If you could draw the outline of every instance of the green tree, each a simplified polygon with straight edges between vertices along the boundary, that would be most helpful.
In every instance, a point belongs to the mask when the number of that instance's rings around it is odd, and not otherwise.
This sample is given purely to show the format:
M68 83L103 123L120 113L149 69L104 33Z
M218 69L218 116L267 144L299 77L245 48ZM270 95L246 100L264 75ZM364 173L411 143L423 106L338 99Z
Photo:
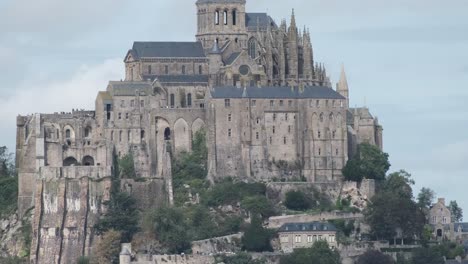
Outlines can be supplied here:
M267 198L268 197L264 196L257 195L255 196L249 196L243 199L241 203L242 208L243 208L248 211L252 214L256 215L260 215L264 218L267 218L275 214L275 210L272 204Z
M312 199L309 197L304 193L300 191L290 191L286 193L286 198L284 203L287 208L291 210L303 211L311 208L312 206Z
M314 245L310 248L296 249L292 254L281 257L280 264L293 264L291 263L298 264L341 264L340 255L336 250L331 250L327 242L323 241L320 241L313 244Z
M375 263L382 264L393 264L395 263L392 257L384 254L382 252L375 250L369 250L359 257L356 264L377 264Z
M462 208L459 207L457 202L455 201L451 201L449 205L449 209L451 213L452 221L453 222L461 222L463 219L463 212Z
M118 160L119 170L120 174L119 177L122 178L132 178L130 179L136 178L136 174L133 155L130 151L129 153Z
M376 146L367 143L363 143L358 146L356 155L348 161L346 165L343 169L343 174L346 179L359 182L363 179L367 179L384 180L387 172L390 167L390 164L388 160L388 154L383 152Z
M252 219L251 224L247 228L242 239L243 249L249 251L262 252L269 251L273 251L270 243L271 236L271 232L263 227L260 217L254 216Z
M245 253L240 253L233 256L223 256L222 259L223 263L228 264L262 264L266 263L266 261L262 259L256 259L254 260L249 254Z
M190 221L189 228L189 237L193 240L200 240L207 239L213 237L217 235L217 228L209 209L203 206L197 206L192 209L189 220Z
M421 208L428 209L432 206L434 200L436 195L434 191L428 188L422 188L419 194L418 195L418 199L417 197L418 204Z
M431 248L418 248L413 252L411 260L413 264L444 264L445 262L444 258L443 257L440 253L440 252Z
M121 244L121 233L115 230L110 229L103 234L102 239L98 243L98 244L94 253L94 262L98 264L119 264L119 256Z
M106 202L105 204L108 210L95 226L96 231L101 234L110 230L121 232L122 243L130 242L134 234L139 231L138 218L139 220L139 213L137 208L135 199L128 194L123 192L112 193L110 201Z
M190 248L190 241L188 231L189 227L185 221L184 212L179 208L162 207L152 212L145 217L144 222L145 229L155 235L155 238L163 244L167 249L169 253L180 253L184 252Z
M15 166L13 156L13 154L9 152L8 148L6 146L2 146L1 148L0 146L0 178L7 177L13 177L15 174Z
M401 171L396 173L390 174L384 183L382 190L373 197L370 204L364 213L367 222L370 226L375 238L391 240L396 237L396 229L401 229L403 233L403 238L411 238L415 235L420 236L423 232L425 221L425 217L423 212L413 199L411 187L414 183L409 174L405 171Z

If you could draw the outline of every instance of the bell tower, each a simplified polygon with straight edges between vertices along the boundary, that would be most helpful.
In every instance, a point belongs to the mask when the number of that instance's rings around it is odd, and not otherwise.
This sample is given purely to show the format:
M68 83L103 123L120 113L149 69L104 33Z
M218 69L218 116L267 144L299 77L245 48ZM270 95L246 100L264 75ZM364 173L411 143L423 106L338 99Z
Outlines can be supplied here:
M228 41L236 42L241 47L246 47L247 43L246 19L245 10L246 0L197 0L196 4L197 8L197 40L201 42L205 50L211 50L216 42L220 48Z

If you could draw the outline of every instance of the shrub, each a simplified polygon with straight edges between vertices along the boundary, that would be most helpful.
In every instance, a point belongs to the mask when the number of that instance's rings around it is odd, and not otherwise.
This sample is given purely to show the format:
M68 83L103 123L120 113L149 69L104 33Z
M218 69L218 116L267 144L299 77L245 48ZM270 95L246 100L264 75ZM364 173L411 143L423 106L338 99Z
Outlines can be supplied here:
M121 244L120 245L121 237L121 233L117 231L113 230L109 230L104 233L96 248L95 255L95 262L98 264L119 264L119 256Z
M263 228L261 220L257 217L253 217L251 224L247 228L242 239L243 249L249 251L261 252L268 251L273 251L271 246L270 241L272 234L268 229Z
M292 254L281 257L280 264L293 264L291 263L298 264L337 264L341 263L340 257L339 253L335 250L331 250L327 242L323 241L320 241L313 244L311 248L298 249L294 250Z
M311 198L304 194L303 192L299 191L290 191L286 193L285 205L289 210L304 211L310 209L312 206L312 202Z

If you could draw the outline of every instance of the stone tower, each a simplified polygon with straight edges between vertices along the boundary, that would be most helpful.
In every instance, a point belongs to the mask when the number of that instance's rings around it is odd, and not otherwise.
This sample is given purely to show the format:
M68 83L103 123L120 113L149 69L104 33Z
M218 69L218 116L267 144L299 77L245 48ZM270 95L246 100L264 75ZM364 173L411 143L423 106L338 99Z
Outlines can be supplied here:
M220 48L228 41L233 41L243 48L246 48L248 35L246 29L246 19L245 8L246 0L199 0L196 2L197 10L197 33L196 37L203 45L205 50L209 50L213 48L213 43L217 42Z

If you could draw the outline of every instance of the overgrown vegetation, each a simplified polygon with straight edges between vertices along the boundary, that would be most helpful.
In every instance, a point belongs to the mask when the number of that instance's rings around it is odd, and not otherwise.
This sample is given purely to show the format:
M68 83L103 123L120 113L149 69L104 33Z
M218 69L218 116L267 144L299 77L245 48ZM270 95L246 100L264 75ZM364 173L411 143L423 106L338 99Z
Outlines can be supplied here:
M94 253L93 262L99 264L119 264L119 256L121 244L120 245L122 238L121 233L115 230L111 229L103 233L102 239L99 242Z
M311 188L308 192L297 190L293 190L286 193L284 204L288 209L298 211L305 211L311 209L317 209L321 211L326 211L332 209L332 204L329 199L329 198L319 191L315 189Z
M298 264L340 264L341 262L339 253L335 250L331 250L327 242L323 241L320 241L313 244L312 248L296 249L292 254L281 257L280 263L283 264L293 264L291 263Z
M423 232L426 219L423 211L413 199L412 186L415 182L411 179L411 175L404 171L400 171L389 175L383 184L382 190L373 197L371 203L365 211L366 222L370 225L374 237L378 239L385 239L391 241L397 237L397 230L401 230L402 238L412 240L415 236L420 238Z
M120 173L119 177L122 179L123 178L128 178L132 179L136 178L136 173L134 163L134 159L133 154L130 152L124 156L123 157L118 159L119 173Z
M358 146L357 152L354 157L349 160L343 169L343 174L346 180L360 182L364 179L373 179L381 181L385 179L386 174L390 167L390 164L388 159L389 155L383 152L376 146L367 143L363 143Z
M267 262L263 259L253 259L252 256L246 253L240 253L233 256L221 256L219 260L226 264L264 264Z
M22 258L16 257L0 257L0 263L5 264L26 264L27 262L28 261Z
M16 174L15 167L13 159L13 155L9 152L7 147L3 146L4 147L0 147L0 218L11 214L15 211L17 207L18 187L18 179Z
M271 246L270 241L273 235L273 232L267 229L262 226L262 222L260 218L254 215L250 224L245 231L243 238L242 236L242 241L243 249L249 251L261 252L272 251L272 247Z
M359 257L356 264L377 264L375 263L382 264L393 264L395 263L392 257L388 255L386 255L379 251L375 250L369 250Z
M196 132L192 144L192 153L184 152L180 153L177 157L173 158L172 174L173 178L174 196L175 204L178 206L183 206L188 200L188 192L191 191L195 194L197 193L201 195L210 187L209 183L206 179L207 171L207 162L208 152L206 144L206 131L202 129ZM187 188L188 185L191 189Z
M130 170L131 167L121 166L123 164L128 164L127 158L125 158L125 162L120 162L123 160L119 159L114 154L114 166L115 170L113 174L111 191L110 196L110 200L104 203L107 207L107 211L94 227L98 234L103 234L112 230L119 232L121 238L121 242L124 243L130 242L134 234L139 231L139 211L138 211L135 199L127 193L120 190L120 178L124 176L133 174ZM133 157L126 155L131 158L133 164Z

